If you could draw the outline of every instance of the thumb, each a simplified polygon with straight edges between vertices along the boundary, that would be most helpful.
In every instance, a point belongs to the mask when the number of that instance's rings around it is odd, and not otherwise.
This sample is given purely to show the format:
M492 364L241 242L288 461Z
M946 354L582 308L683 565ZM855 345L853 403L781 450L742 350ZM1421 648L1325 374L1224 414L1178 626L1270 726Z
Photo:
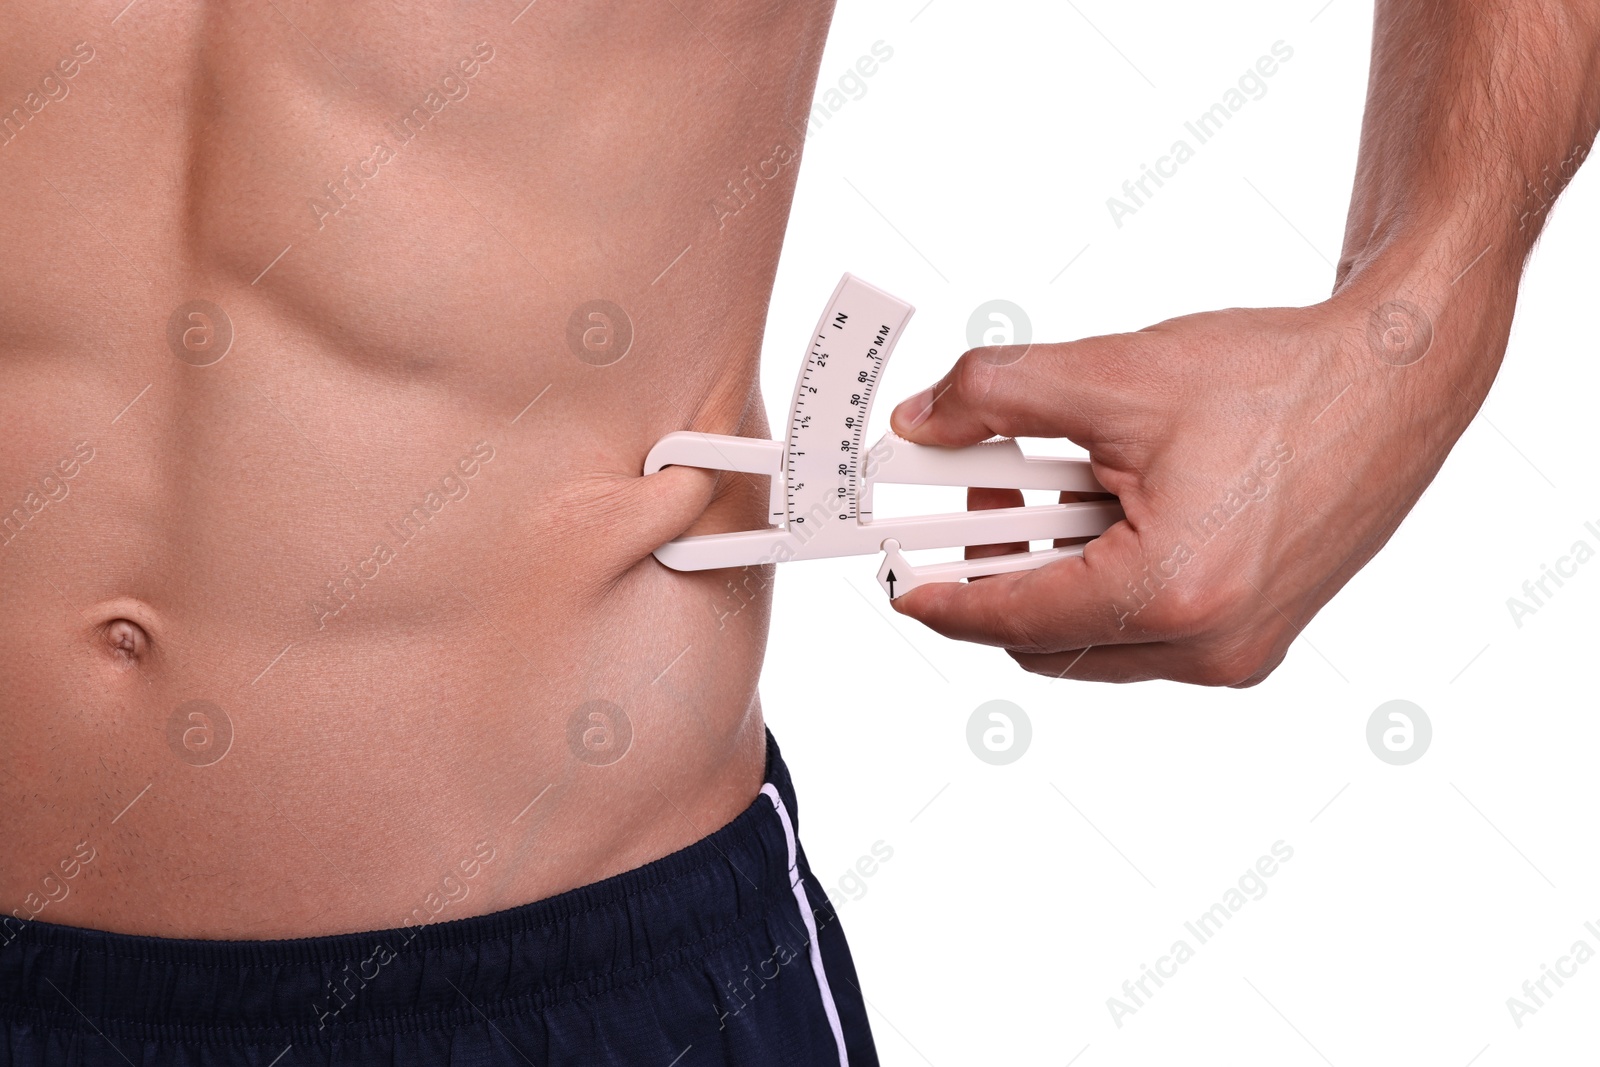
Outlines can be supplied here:
M1090 431L1089 418L1069 379L1068 369L1097 356L1110 338L1097 338L1065 344L991 347L968 350L938 383L897 405L891 416L891 427L897 435L920 444L958 446L972 445L993 436L1068 437L1083 445Z

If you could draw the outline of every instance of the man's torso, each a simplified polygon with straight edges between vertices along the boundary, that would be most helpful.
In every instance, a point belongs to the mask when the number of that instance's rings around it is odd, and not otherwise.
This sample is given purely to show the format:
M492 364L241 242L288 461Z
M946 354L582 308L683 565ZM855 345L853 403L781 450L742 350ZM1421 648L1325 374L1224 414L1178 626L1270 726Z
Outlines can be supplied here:
M748 804L759 786L763 739L755 685L766 637L764 582L667 572L648 553L673 535L761 524L767 488L739 475L637 478L646 450L677 429L767 436L756 359L831 4L766 2L345 4L118 2L5 6L0 76L0 676L0 913L129 932L201 938L307 935L465 917L548 895L646 862L711 832Z

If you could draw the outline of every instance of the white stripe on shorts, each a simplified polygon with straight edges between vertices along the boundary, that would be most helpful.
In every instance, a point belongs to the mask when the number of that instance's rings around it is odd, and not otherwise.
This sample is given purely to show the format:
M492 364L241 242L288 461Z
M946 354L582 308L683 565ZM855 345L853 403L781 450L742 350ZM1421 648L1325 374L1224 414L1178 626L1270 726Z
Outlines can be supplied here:
M824 967L814 918L798 868L796 837L791 820L781 796L771 783L765 783L761 790L772 802L783 826L787 848L787 860L792 892L799 906L808 935L810 960L819 988L823 1005L838 1051L840 1067L848 1067L848 1057L838 1013Z

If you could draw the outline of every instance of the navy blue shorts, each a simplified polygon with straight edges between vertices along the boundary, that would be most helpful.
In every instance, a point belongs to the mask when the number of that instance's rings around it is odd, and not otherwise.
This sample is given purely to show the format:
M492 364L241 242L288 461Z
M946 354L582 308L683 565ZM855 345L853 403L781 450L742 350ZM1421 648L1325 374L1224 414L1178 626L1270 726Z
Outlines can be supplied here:
M586 1065L681 1067L766 1064L871 1067L877 1063L863 999L842 929L795 839L796 803L788 772L769 733L765 785L753 804L724 828L674 854L605 881L495 914L397 930L277 941L201 941L122 935L33 921L0 944L0 1067L152 1067L160 1065L459 1067Z

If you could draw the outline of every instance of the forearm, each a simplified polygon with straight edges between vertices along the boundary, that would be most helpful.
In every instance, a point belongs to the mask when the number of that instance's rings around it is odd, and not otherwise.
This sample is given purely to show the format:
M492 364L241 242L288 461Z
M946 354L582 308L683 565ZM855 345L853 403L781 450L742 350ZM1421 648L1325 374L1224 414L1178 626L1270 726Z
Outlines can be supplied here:
M1476 0L1378 0L1369 88L1356 177L1337 282L1340 290L1369 270L1393 277L1398 268L1407 283L1438 294L1471 265L1473 272L1514 282L1553 202L1589 151L1600 123L1600 4L1559 0L1511 0L1493 5Z
M1410 470L1399 479L1425 485L1482 405L1505 353L1523 265L1555 200L1589 152L1600 122L1600 3L1556 0L1378 0L1368 96L1352 200L1334 294L1329 303L1352 331L1364 331L1366 343L1346 348L1329 375L1345 376L1355 388L1316 428L1330 454L1356 455L1377 435L1393 462ZM1368 477L1392 476L1377 468Z

